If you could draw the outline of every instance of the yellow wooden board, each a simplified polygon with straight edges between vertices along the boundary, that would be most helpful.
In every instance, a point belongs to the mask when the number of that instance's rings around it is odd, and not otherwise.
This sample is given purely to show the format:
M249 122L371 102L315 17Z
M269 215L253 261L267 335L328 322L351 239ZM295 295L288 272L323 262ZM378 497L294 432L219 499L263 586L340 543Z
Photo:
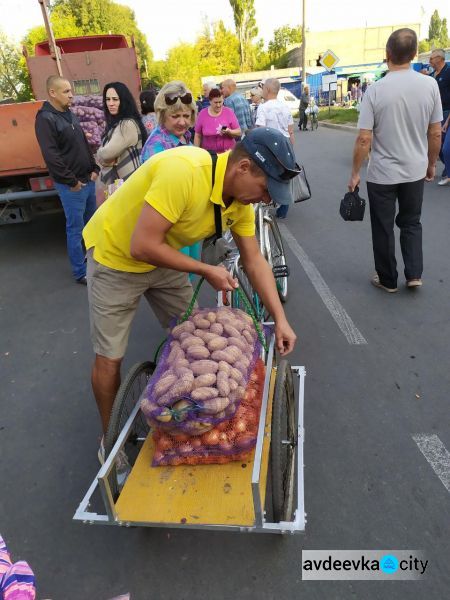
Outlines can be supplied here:
M254 451L247 463L233 462L222 465L209 465L165 467L150 467L154 450L153 439L148 436L116 504L116 512L120 521L135 523L151 523L244 526L253 526L255 521L251 485ZM273 388L275 376L272 371L262 459L260 485L263 506L266 488L270 441L270 431Z

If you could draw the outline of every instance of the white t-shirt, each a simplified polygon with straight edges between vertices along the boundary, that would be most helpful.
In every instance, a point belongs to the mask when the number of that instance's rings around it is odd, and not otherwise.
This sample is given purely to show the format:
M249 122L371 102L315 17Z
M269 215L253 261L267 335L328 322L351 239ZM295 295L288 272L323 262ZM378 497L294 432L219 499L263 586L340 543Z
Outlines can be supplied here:
M256 121L255 125L273 128L279 130L285 137L289 137L288 126L293 124L293 118L289 108L280 101L276 99L272 99L260 104L258 108Z
M434 79L409 69L387 72L385 77L368 87L362 101L357 128L372 130L373 134L372 146L367 175L367 181L379 184L394 184L417 181L425 177L428 164L428 146L427 131L430 124L440 122L442 118L442 107L438 85Z

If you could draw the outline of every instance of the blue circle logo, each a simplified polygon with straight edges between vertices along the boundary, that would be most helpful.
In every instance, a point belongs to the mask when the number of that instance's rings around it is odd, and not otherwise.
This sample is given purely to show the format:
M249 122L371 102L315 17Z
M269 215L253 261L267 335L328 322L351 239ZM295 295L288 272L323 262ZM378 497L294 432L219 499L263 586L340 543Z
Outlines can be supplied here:
M393 555L384 555L380 561L380 567L383 572L390 574L394 573L398 570L399 564L398 559Z

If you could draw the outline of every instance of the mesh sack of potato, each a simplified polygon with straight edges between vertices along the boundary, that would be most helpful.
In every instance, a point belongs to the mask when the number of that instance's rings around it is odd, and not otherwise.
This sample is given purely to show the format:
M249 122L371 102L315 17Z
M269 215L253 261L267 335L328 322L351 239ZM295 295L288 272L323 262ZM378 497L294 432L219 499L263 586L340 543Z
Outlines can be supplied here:
M256 443L264 383L265 369L263 361L258 357L248 381L244 395L233 417L217 424L207 432L200 435L190 435L180 432L165 432L159 429L153 433L153 437L155 449L153 455L152 466L166 466L209 464L216 463L220 464L235 461L247 462Z
M231 418L235 413L244 395L249 378L260 352L260 342L251 317L239 309L222 307L215 309L200 309L193 312L190 317L172 329L165 346L157 368L148 385L141 404L142 411L153 428L193 435L203 434L222 421Z

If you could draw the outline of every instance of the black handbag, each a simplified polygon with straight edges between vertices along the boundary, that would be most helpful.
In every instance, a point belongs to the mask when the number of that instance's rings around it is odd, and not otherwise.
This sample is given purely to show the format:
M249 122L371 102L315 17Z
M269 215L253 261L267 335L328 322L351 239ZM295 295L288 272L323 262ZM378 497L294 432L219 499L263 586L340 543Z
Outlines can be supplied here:
M359 196L359 188L360 187L356 186L353 192L347 192L344 197L341 201L340 206L340 214L345 221L362 221L364 217L366 203L365 199Z
M295 203L301 202L307 200L311 198L311 189L308 181L306 175L305 170L303 166L300 166L300 171L291 181L291 190L293 199Z

